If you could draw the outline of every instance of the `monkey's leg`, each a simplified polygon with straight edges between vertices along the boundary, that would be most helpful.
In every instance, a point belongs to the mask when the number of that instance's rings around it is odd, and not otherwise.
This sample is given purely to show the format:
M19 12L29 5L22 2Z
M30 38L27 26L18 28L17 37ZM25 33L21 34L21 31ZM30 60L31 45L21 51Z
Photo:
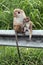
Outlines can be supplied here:
M15 34L16 38L16 41L17 49L19 57L19 59L21 59L20 54L20 53L19 49L18 44L17 32L15 30L16 36Z
M29 30L29 40L31 40L32 36L32 32L33 31Z
M29 40L31 40L32 34L32 23L30 23L29 30Z

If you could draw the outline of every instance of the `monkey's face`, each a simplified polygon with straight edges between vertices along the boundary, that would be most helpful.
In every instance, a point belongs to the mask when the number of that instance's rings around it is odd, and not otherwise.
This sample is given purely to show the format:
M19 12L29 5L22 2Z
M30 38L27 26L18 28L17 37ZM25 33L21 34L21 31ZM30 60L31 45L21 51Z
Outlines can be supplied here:
M30 19L31 18L27 17L25 18L24 18L23 22L26 23L30 21Z
M19 18L22 17L20 18L24 17L25 19L26 16L23 10L19 9L15 9L14 12L14 17L17 17Z

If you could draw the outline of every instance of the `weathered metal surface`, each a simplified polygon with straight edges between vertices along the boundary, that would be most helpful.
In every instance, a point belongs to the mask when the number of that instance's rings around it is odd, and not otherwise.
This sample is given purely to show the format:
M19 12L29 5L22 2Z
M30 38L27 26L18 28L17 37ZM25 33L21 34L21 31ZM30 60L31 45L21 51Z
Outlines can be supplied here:
M15 31L13 30L0 30L0 35L15 35ZM39 35L43 36L43 30L33 30L32 33L32 35ZM27 35L29 35L27 31L26 34ZM21 36L23 34L17 34Z
M43 30L33 30L32 34L33 36L32 35L32 40L30 42L29 39L27 32L28 33L27 31L26 36L24 36L21 34L18 35L18 46L21 47L33 47L38 48L36 47L41 48L43 48ZM16 46L15 35L15 34L14 30L0 30L0 45L9 46Z

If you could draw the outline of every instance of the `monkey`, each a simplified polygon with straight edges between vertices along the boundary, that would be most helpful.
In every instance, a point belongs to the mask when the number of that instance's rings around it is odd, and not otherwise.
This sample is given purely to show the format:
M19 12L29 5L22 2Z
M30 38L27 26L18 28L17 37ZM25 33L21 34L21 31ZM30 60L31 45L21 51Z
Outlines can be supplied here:
M20 59L20 54L18 45L18 41L17 34L20 33L24 33L24 27L23 22L24 18L26 18L25 12L23 10L19 9L14 9L13 16L14 17L13 20L13 29L15 30L16 42L18 52L19 56Z
M31 21L30 18L27 17L25 13L22 9L14 9L14 13L13 13L14 19L13 19L13 28L15 31L16 32L16 35L17 35L17 33L25 33L27 29L29 31L29 38L31 40L31 37L32 37L32 22ZM17 37L17 36L16 37Z
M26 18L25 12L23 10L19 9L14 9L14 13L13 14L14 18L13 23L13 28L16 32L21 33L25 32L24 31L23 23L23 19Z
M32 34L32 22L29 17L25 17L27 18L24 18L23 22L24 26L24 32L29 31L29 40L31 40Z

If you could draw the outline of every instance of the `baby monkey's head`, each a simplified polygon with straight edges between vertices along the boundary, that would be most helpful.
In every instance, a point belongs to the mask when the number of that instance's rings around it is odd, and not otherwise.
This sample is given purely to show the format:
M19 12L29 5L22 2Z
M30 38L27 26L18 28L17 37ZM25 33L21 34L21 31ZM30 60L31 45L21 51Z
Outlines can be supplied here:
M27 17L25 18L24 18L23 22L26 23L30 21L30 19L31 18Z
M24 11L20 9L14 9L14 15L13 13L14 17L19 17L17 18L21 17L24 17L25 19L26 16Z

